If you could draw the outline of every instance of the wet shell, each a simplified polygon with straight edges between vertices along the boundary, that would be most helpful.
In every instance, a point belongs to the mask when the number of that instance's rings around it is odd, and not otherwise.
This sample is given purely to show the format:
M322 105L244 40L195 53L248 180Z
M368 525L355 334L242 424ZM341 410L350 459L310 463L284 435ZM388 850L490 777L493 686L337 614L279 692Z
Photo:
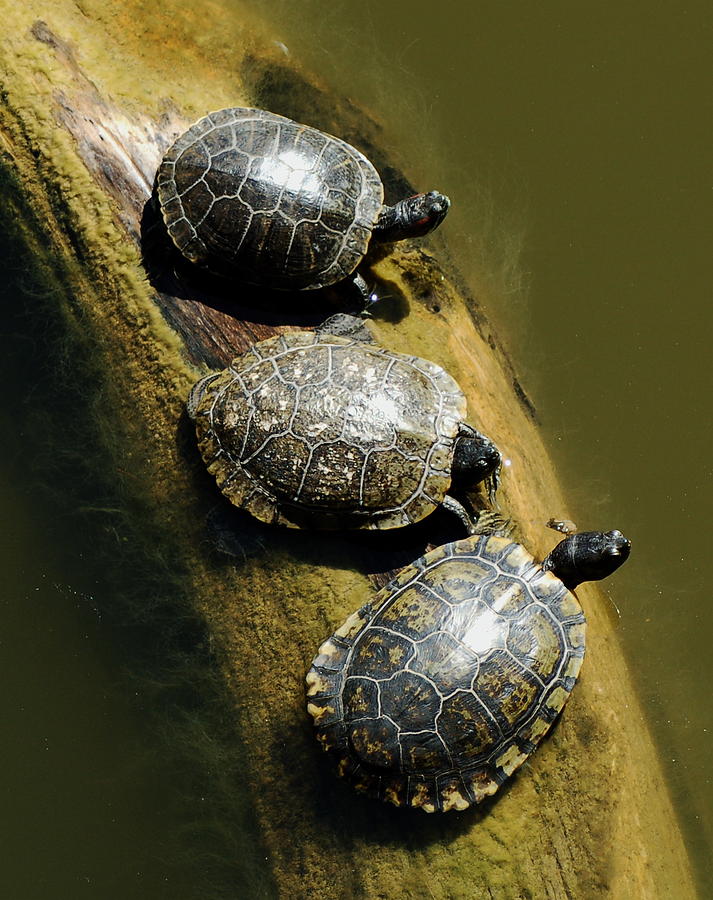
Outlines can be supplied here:
M499 536L475 536L437 548L402 571L370 604L349 618L321 647L307 676L308 708L320 743L336 760L338 772L368 795L402 806L419 807L430 812L464 808L493 794L533 751L563 707L575 683L584 655L585 619L578 601L556 576L542 568L522 546Z
M305 332L294 332L259 342L222 372L199 381L189 402L195 421L200 452L223 493L235 504L267 523L324 528L395 528L421 519L439 505L449 488L454 441L466 411L466 401L456 382L437 364L343 337Z
M336 282L353 272L365 254L375 222L383 204L383 185L374 167L362 153L340 139L265 110L246 108L229 108L214 112L198 121L172 145L161 164L157 178L157 194L167 230L176 246L188 259L251 283L278 289L316 289Z

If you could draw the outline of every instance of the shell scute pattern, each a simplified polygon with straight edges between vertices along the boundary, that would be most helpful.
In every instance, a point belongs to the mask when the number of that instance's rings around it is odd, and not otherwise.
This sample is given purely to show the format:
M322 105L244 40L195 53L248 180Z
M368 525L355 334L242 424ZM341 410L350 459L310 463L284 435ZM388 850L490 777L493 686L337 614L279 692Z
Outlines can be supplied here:
M445 750L443 742L437 734L431 734L424 739L422 735L417 733L406 733L401 735L400 741L402 764L403 770L411 775L416 775L424 772L437 771Z
M379 694L377 684L371 679L352 676L345 685L343 695L345 704L349 710L349 715L354 718L376 718L380 713Z
M361 641L352 658L350 671L354 676L367 675L384 679L389 678L404 669L409 660L415 653L412 643L401 636L386 629L376 627L369 630L369 634L365 640Z
M551 615L544 609L533 608L528 615L528 629L515 629L508 635L507 648L513 657L522 660L527 669L534 673L543 684L548 684L558 673L560 637L561 633Z
M487 665L483 664L478 680L478 695L505 733L513 728L532 706L541 689L541 683L534 673L521 663L508 650L498 649L491 654Z
M418 674L408 671L399 671L389 681L389 690L381 692L380 700L382 715L395 723L404 716L408 717L410 732L421 732L427 729L434 730L436 718L440 711L441 699L435 687L429 680Z
M465 765L483 755L502 738L502 729L497 720L482 699L471 691L459 691L444 701L442 713L439 720L439 726L445 733L454 735L454 739L450 741L451 757L455 765ZM443 758L438 766L434 771L443 770Z
M504 575L483 586L483 597L488 606L500 616L511 618L518 616L531 600L529 588L524 582L516 577Z
M304 515L320 516L313 524L323 527L393 527L423 518L442 501L450 485L450 466L459 423L465 417L465 399L454 381L439 367L414 367L414 357L404 357L378 347L335 336L296 332L265 340L231 363L230 368L209 382L197 404L195 417L199 448L222 490L235 504L244 506L264 521L296 526Z
M342 710L324 730L315 715L317 738L338 760L338 768L359 790L399 805L419 806L429 811L464 807L493 793L535 748L564 705L574 685L584 653L584 615L575 598L552 573L545 573L522 546L500 536L479 536L439 547L404 570L343 628L323 645L307 677L310 711L319 710L323 704ZM338 658L323 652L338 640Z
M361 153L342 140L263 110L235 107L205 116L174 142L158 170L157 191L167 229L178 249L193 261L234 272L245 281L279 288L310 289L329 285L352 273L366 252L374 223L383 205L383 188L377 171Z
M417 583L401 592L399 596L376 615L374 621L374 626L381 625L405 636L416 641L431 631L439 629L439 624L447 620L450 615L450 607L448 603L434 595L427 586Z
M435 631L415 644L416 652L410 665L415 670L421 672L434 684L441 695L446 696L461 690L470 691L479 671L480 657L446 631Z

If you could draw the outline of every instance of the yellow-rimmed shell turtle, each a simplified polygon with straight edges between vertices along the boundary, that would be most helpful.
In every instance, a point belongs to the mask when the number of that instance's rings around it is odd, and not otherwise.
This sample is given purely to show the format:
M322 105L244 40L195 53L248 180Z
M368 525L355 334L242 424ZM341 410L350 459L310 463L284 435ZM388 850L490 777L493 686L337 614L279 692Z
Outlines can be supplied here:
M307 676L308 708L320 743L337 761L338 772L367 794L400 806L419 807L429 812L466 808L492 794L533 751L564 706L579 674L585 647L585 617L572 589L583 581L605 578L627 559L631 546L619 531L582 533L567 537L539 565L521 544L497 535L474 536L439 547L407 567L366 606L353 615L322 645Z
M193 387L187 409L195 422L200 452L223 494L234 504L264 522L296 527L389 529L419 521L443 503L470 526L469 518L452 493L496 474L501 454L488 439L465 423L466 399L455 381L437 363L393 352L373 343L321 332L292 332L260 342L220 373L206 376Z
M267 111L253 108L227 108L206 115L179 137L165 155L157 174L157 196L170 238L186 258L223 274L233 275L246 282L276 289L298 290L319 289L352 275L361 294L368 294L364 281L355 272L373 238L387 242L427 234L441 223L451 202L437 191L416 195L391 206L385 206L382 182L374 166L362 153L341 139Z

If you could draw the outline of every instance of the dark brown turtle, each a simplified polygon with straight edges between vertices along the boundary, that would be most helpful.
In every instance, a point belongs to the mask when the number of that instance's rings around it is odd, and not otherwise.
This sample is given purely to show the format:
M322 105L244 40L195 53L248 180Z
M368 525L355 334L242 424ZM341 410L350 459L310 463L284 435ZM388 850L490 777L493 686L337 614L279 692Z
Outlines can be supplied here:
M362 295L368 294L364 281L355 272L372 238L387 242L426 234L440 224L449 209L449 199L437 192L416 195L389 207L383 204L384 190L376 169L364 155L343 140L262 109L227 108L207 115L180 136L168 151L158 170L157 192L162 214L173 242L188 259L247 282L276 289L299 290L318 289L352 276Z
M292 332L259 342L222 372L204 377L194 386L187 404L195 423L200 451L217 484L230 501L265 522L297 527L390 529L420 520L442 503L471 525L462 505L452 495L488 477L495 479L501 455L489 440L465 423L466 399L455 381L437 364L347 337L313 332Z
M436 548L405 569L367 605L354 614L322 645L307 676L308 708L320 743L337 761L338 772L368 795L402 806L419 807L429 812L464 808L492 794L533 751L564 706L579 674L585 647L585 617L572 591L581 581L605 578L627 559L631 546L619 531L582 533L568 536L539 565L520 544L498 535L474 536Z

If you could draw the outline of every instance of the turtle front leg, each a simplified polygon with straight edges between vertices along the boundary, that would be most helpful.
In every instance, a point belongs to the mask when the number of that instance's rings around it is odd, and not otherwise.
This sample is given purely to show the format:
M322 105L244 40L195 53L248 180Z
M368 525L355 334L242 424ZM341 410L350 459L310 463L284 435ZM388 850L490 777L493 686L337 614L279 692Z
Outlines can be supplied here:
M468 512L463 504L450 495L446 495L442 501L442 507L455 515L462 523L468 535L476 534L475 528L476 526L474 519Z
M483 510L470 514L464 505L450 495L446 495L441 505L458 517L463 524L469 536L478 535L496 535L511 538L514 527L511 521L499 512Z
M355 298L355 305L359 311L358 315L363 318L371 318L371 308L378 302L379 298L377 294L369 289L369 287L362 275L355 271L347 280L350 286L350 293L354 294Z

